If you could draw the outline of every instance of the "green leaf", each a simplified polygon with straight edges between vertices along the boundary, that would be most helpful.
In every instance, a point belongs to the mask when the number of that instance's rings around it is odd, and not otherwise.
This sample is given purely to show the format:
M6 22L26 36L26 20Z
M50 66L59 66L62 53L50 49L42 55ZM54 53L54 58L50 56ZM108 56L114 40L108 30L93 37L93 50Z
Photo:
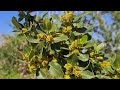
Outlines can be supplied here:
M52 24L50 20L48 19L50 18L45 18L44 21L46 29L49 30L52 28Z
M42 15L41 16L42 19L46 16L49 11L44 11Z
M74 36L78 36L81 35L81 34L75 31L73 32Z
M54 38L54 43L60 42L63 41L67 41L69 38L65 35L64 35Z
M76 54L72 54L71 56L67 58L67 63L69 63L74 66L75 65L77 65L78 59L78 58Z
M31 50L31 48L27 45L26 44L23 50L23 52L29 54Z
M39 40L32 37L27 37L27 40L31 43L40 43L40 41Z
M63 56L65 57L69 57L74 53L70 52L69 54Z
M78 44L85 44L87 42L88 38L88 37L89 36L85 35L79 40L78 39Z
M105 58L106 56L111 63L112 64L115 62L116 58L116 54L111 54L113 55L107 54L105 54Z
M116 57L115 62L113 64L113 68L115 69L120 68L120 54L117 54Z
M48 74L45 70L41 69L40 70L38 78L43 79L48 79Z
M104 48L104 43L102 43L96 47L96 52L98 53L100 50Z
M81 71L81 75L83 79L90 79L95 78L95 77L94 73L93 73L88 70L84 71Z
M31 60L34 55L35 55L34 50L31 50L29 56L29 60Z
M88 14L92 13L88 11L87 11L85 12L84 12L74 17L73 23L79 23L82 18Z
M60 20L57 14L52 14L52 18L58 20Z
M82 48L89 48L95 45L94 44L93 42L89 42Z
M57 25L55 24L53 24L51 29L50 32L56 32L57 30Z
M87 54L80 54L79 52L79 56L77 56L79 60L83 61L84 62L88 61L89 57L89 55Z
M22 29L21 25L19 24L16 18L16 17L13 16L12 18L12 22L17 28L21 28Z
M44 23L40 23L39 25L42 31L43 29L43 32L46 28Z
M61 65L57 64L59 63L50 62L49 64L50 68L49 70L51 74L59 78L63 78L64 73L63 73Z

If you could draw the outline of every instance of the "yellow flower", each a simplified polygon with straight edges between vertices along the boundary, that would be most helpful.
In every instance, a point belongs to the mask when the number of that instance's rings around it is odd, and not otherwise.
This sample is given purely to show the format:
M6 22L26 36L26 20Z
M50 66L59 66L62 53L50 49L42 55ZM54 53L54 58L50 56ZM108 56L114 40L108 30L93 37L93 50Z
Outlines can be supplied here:
M48 35L46 38L46 41L47 43L52 42L53 38L53 36L52 35Z
M66 68L66 70L71 70L72 69L72 65L70 63L66 63L68 64L65 64L64 68Z
M75 41L73 41L69 47L69 50L73 50L78 48L77 41L76 39Z
M79 66L74 66L75 71L76 70L79 70Z
M116 71L120 73L120 68L117 68Z
M65 27L63 27L62 31L64 32L62 33L67 33L67 28Z
M71 31L72 29L72 27L71 26L67 26L67 31Z
M97 60L103 60L103 58L104 57L101 56L97 57Z
M111 66L110 62L106 61L108 62L101 62L99 63L102 68L103 66L103 68Z
M77 77L81 76L80 75L80 73L79 66L74 66L73 70L73 74Z
M66 75L70 75L70 71L67 70L65 73Z
M36 70L35 66L32 65L31 67L29 64L28 68L29 66L29 71L32 72L34 70Z
M93 57L94 56L94 52L91 52L90 55L90 57Z
M27 31L27 29L26 28L22 28L22 31L23 33Z
M68 75L64 75L65 80L66 79L70 79L70 76Z
M57 63L57 59L55 58L54 57L52 61L55 63Z
M26 59L27 60L28 58L28 54L24 54L23 57L24 61Z
M77 77L81 76L80 75L80 70L76 70L74 67L73 72L73 74Z
M48 63L48 61L43 61L42 64L44 66L46 66Z
M37 34L37 38L41 40L42 39L44 39L44 35L42 34Z

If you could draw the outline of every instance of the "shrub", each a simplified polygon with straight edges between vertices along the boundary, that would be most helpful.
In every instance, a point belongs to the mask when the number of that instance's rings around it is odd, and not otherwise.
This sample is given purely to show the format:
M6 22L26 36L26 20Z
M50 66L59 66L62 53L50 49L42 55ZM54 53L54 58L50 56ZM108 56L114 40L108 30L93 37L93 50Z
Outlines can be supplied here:
M113 78L114 74L113 64L115 60L115 59L114 55L112 58L105 54L102 50L105 46L104 43L98 44L93 42L92 39L91 33L91 29L93 29L93 26L87 25L87 27L83 21L83 17L91 12L85 12L81 14L76 15L75 16L73 11L65 11L60 17L56 14L51 15L51 18L45 17L48 12L43 13L41 16L31 16L29 11L20 11L18 20L14 17L12 18L12 22L15 26L17 29L14 31L18 33L18 36L25 38L28 43L21 52L22 56L22 59L28 62L28 67L30 72L32 73L36 73L37 78L43 78L48 79L46 78L57 79L55 78L62 79L62 78L69 79L82 79L105 78L110 79L108 78ZM25 22L22 24L19 22L25 19ZM119 72L119 69L116 70Z

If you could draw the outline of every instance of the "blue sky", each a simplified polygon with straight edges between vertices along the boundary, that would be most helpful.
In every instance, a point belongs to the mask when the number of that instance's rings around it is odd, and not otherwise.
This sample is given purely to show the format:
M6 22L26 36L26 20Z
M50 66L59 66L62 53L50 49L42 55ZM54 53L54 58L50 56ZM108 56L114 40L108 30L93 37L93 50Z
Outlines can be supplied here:
M12 16L18 16L18 12L16 11L0 11L0 34L11 34L12 32L12 27L8 24L12 24L11 21Z

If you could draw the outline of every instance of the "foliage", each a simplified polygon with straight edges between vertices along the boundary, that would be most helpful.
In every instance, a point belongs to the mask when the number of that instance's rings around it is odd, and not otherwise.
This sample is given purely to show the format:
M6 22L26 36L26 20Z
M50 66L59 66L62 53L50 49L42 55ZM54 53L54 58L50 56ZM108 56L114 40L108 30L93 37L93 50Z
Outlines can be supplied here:
M89 24L86 27L86 21L85 24L83 18L87 15L92 13L88 11L82 13L82 14L75 15L73 11L64 11L62 15L60 17L54 14L49 18L44 16L48 13L44 13L41 17L36 16L32 16L31 17L30 12L23 11L19 13L20 17L19 15L18 21L15 17L12 18L12 22L16 28L15 32L17 32L19 37L25 38L28 43L25 46L22 51L20 51L22 56L22 60L28 62L27 66L28 66L30 72L35 74L36 73L37 78L42 78L49 79L47 78L58 79L56 78L61 79L63 78L68 79L91 79L96 78L101 79L105 78L106 79L114 78L115 75L119 75L119 67L115 66L119 64L118 59L115 58L118 56L106 54L103 50L105 48L105 44L101 42L102 43L97 43L93 41L92 40L91 32L94 28L93 26ZM25 22L22 24L19 22L25 19ZM54 20L58 20L55 24Z

